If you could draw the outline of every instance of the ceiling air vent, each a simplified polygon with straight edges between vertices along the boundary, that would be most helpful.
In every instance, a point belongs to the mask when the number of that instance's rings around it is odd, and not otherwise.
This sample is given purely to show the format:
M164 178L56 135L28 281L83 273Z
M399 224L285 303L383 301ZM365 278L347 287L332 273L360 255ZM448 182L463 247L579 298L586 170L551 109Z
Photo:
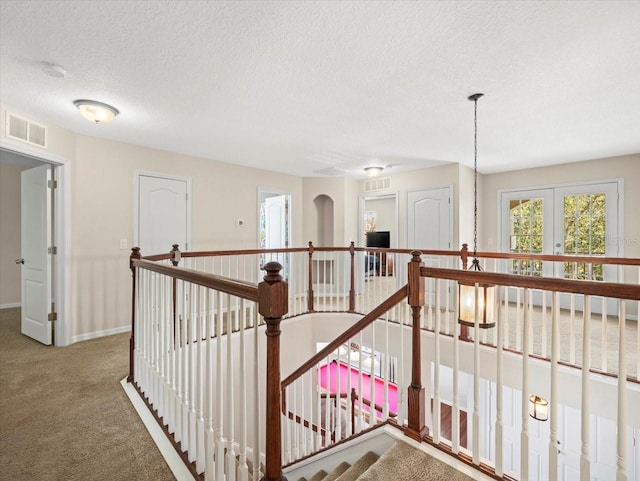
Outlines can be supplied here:
M46 127L40 124L28 120L7 111L7 124L6 133L7 137L13 139L43 148L46 148Z
M364 192L373 192L390 189L390 178L375 178L377 179L366 180L365 185Z

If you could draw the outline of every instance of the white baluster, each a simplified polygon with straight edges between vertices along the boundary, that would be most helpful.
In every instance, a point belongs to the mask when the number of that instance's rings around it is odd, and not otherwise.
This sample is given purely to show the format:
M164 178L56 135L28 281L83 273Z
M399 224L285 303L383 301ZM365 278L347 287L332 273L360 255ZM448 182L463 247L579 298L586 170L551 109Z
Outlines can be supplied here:
M369 396L370 402L369 410L370 424L372 426L378 423L377 413L375 407L376 402L375 391L375 352L376 348L375 337L375 321L370 325L371 331L371 347L370 390Z
M618 392L617 415L617 458L616 481L627 481L626 463L627 443L627 390L626 385L627 381L626 356L626 301L620 298L619 303L619 314L618 318L619 328L619 344L618 348L619 352L618 361Z
M253 384L254 400L252 408L253 410L253 452L252 465L253 469L252 476L253 481L257 481L260 477L260 394L259 369L262 364L259 361L259 313L256 305L252 304L254 342L253 351L253 375L254 373ZM253 264L258 265L257 262Z
M459 396L459 372L460 368L459 355L459 348L460 344L459 335L459 325L458 320L459 316L458 299L458 289L454 288L454 316L452 328L453 328L453 372L452 381L453 385L452 414L451 428L452 432L452 453L458 455L460 447L460 419Z
M239 377L239 425L238 429L239 447L238 481L248 481L247 451L247 410L246 403L247 397L246 374L246 352L245 341L246 319L247 308L245 299L240 301L239 349L239 372L242 373Z
M474 358L473 373L474 377L473 386L473 437L472 460L475 465L480 465L480 414L479 410L480 402L480 354L479 343L480 339L479 330L479 284L475 282L475 296L474 319Z
M521 415L522 425L521 429L520 478L521 481L527 481L529 476L529 435L528 431L529 421L529 408L528 410L529 398L528 365L530 349L531 325L531 290L525 287L524 292L524 296L523 343L522 364Z
M197 414L196 410L197 398L197 375L196 354L198 347L196 336L197 316L197 287L190 283L189 286L189 302L190 308L189 331L189 372L190 394L189 429L190 434L189 449L189 460L192 462L196 461L197 449Z
M225 462L224 457L225 443L223 438L224 420L223 422L224 382L223 367L222 344L222 326L224 315L222 292L217 291L217 298L216 341L216 382L215 389L216 393L215 408L215 425L214 434L216 450L215 459L216 480L225 480Z
M569 360L570 364L575 365L576 363L576 351L575 347L576 343L575 334L575 294L569 294L570 298L570 335L569 356Z
M503 347L504 345L506 304L508 301L508 287L504 285L504 299L499 299L498 304L497 340L496 345L497 349L496 356L497 373L496 374L496 423L495 446L496 451L495 472L497 477L503 477L504 473L503 468L503 374Z
M433 382L434 386L433 403L433 430L432 437L435 444L440 444L441 427L440 384L440 324L441 320L440 305L440 279L435 278L435 312L434 335L434 378Z
M591 299L589 295L584 295L583 320L583 347L582 378L582 395L581 418L581 438L580 475L581 481L590 481L590 459L589 454L590 432L590 393L589 384L591 360L590 335L591 313Z
M237 302L237 298L226 295L227 309L227 323L226 338L227 342L226 349L227 356L226 365L226 419L225 426L227 430L227 480L231 481L235 481L236 477L236 470L235 447L234 443L235 435L234 409L235 407L234 384L234 375L233 342L234 318L237 313L237 308L233 310L232 303ZM229 257L229 272L231 268L231 260ZM231 271L228 275L231 276Z
M550 429L549 454L549 481L558 481L558 439L557 435L559 411L558 406L558 371L559 349L560 336L559 332L560 312L560 295L557 291L552 293L552 320L551 351L551 362L550 411L549 415Z
M214 457L215 450L213 424L213 405L214 401L213 390L214 383L213 372L213 365L214 361L212 345L213 341L213 331L215 316L214 294L212 290L208 289L206 299L206 326L205 330L206 342L205 383L205 395L204 399L205 411L205 481L213 481L215 472Z

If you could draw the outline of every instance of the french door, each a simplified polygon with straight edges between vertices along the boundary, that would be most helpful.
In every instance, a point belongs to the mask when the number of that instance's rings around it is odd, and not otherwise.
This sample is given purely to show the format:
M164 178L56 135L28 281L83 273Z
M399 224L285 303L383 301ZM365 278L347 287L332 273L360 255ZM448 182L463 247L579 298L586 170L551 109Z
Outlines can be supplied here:
M519 253L614 257L621 255L618 248L619 188L618 182L605 182L525 190L505 191L501 193L501 248L502 252ZM571 262L553 262L534 260L509 260L502 270L513 274L611 282L617 281L617 268L595 263ZM562 300L563 307L568 307L568 298ZM537 304L540 299L533 299ZM610 307L615 309L615 303Z

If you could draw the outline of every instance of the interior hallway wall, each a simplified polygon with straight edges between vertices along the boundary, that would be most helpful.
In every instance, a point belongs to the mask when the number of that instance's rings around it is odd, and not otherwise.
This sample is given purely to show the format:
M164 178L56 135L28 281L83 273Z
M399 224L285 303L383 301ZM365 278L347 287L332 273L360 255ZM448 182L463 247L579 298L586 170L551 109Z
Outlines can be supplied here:
M21 258L21 172L25 167L9 164L0 164L0 306L8 307L21 304L21 266L15 263L15 259Z

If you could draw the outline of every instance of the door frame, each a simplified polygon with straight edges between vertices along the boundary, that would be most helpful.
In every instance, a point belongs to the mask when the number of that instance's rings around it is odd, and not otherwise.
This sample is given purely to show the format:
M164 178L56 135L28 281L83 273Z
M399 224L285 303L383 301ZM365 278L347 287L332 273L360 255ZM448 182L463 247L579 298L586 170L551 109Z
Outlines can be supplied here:
M363 245L364 241L364 224L365 204L367 200L380 200L390 198L395 199L395 226L394 224L395 235L392 239L390 248L399 248L399 235L400 231L399 226L399 193L397 190L389 192L377 194L362 194L359 198L358 221L358 242L356 242L356 247L367 247Z
M169 180L183 181L186 182L187 192L187 215L186 221L187 225L186 242L186 246L179 246L183 251L187 251L192 248L192 179L189 177L178 176L155 172L135 170L133 175L134 187L133 233L133 243L132 247L138 246L139 242L139 181L141 176L154 177ZM144 253L143 251L142 255L152 255L160 253ZM167 252L169 252L171 246L167 246Z
M71 218L71 163L69 159L38 150L12 141L1 139L0 144L0 149L18 155L34 159L55 166L54 170L57 183L54 196L55 207L54 224L54 239L57 250L54 262L55 270L55 288L53 296L57 314L57 319L54 324L53 346L66 346L72 344L71 335L71 286L70 282L71 264L70 222Z

